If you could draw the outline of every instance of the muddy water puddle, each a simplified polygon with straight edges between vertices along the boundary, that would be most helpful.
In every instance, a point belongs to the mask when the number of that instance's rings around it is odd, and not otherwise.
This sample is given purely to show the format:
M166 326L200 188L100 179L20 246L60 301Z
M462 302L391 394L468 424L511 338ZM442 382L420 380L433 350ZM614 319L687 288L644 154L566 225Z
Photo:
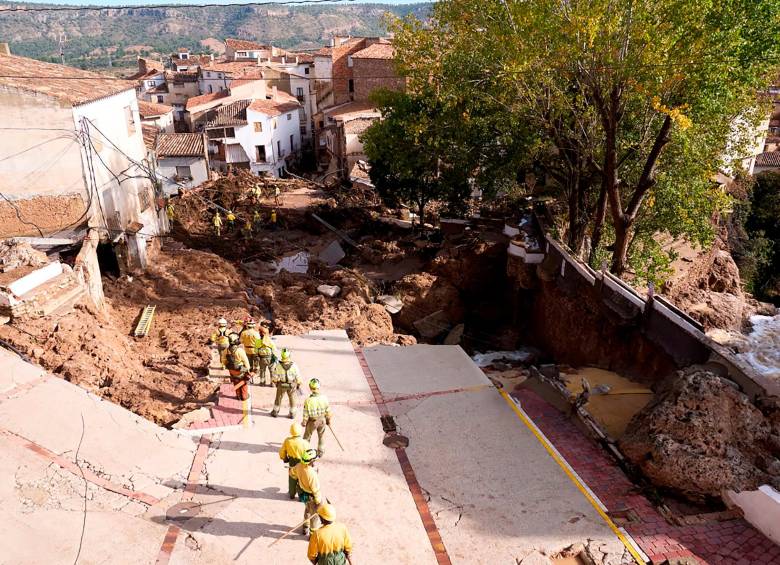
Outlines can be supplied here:
M614 372L590 367L561 371L561 376L570 392L578 396L583 390L583 378L587 381L590 388L590 397L584 408L612 438L619 439L624 433L629 422L634 415L647 405L654 393L648 388Z

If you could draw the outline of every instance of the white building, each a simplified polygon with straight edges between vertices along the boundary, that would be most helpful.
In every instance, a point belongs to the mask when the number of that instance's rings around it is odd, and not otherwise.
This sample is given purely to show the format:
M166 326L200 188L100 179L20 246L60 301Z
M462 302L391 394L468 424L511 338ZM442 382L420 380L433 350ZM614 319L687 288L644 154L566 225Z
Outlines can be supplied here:
M180 188L190 188L198 186L209 179L209 165L206 147L205 135L200 133L161 133L157 135L154 151L158 165L158 171L165 195L169 196L177 193Z
M102 75L73 68L0 53L0 100L3 132L0 141L0 191L9 201L0 202L0 237L65 234L83 235L90 228L99 228L103 241L112 243L117 253L129 268L146 267L147 248L165 227L164 212L157 208L154 188L149 176L134 83L121 79L108 79Z
M163 98L160 91L164 89L166 82L163 62L140 57L137 60L138 66L138 71L134 74L128 77L128 80L132 80L136 82L136 94L139 99L147 101L162 102Z
M174 124L173 107L162 104L155 103L138 100L139 113L142 125L151 126L160 131L169 132L174 132Z
M202 95L214 94L230 90L234 80L255 80L263 78L262 70L258 67L257 61L252 60L245 61L213 62L202 67L199 72L198 81L199 90Z
M272 176L279 177L284 175L288 165L299 157L301 149L300 121L299 114L301 107L296 99L284 93L277 93L273 99L246 99L234 101L210 110L206 115L205 129L209 143L209 155L212 167L225 170L229 167L247 168L255 174L267 173Z
M225 58L230 61L262 60L266 60L273 56L280 54L281 50L270 45L267 45L252 41L232 38L225 39Z

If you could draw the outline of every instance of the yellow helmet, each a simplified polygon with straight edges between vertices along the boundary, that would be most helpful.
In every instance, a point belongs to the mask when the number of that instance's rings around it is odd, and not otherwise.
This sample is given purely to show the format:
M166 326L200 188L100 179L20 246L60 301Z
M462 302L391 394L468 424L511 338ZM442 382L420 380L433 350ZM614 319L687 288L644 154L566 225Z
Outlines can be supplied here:
M310 390L315 391L319 390L320 386L320 380L316 378L311 378L308 384L310 389Z
M289 350L285 348L286 349L283 349L281 353L281 357L280 357L283 362L289 361L291 356Z
M308 464L315 460L318 457L316 449L308 449L302 453L301 458L301 462Z
M324 520L330 522L334 522L336 518L336 513L335 509L332 504L324 503L318 507L317 512L320 517Z
M302 425L296 422L290 425L290 435L293 437L298 437L302 435L303 434L303 430Z

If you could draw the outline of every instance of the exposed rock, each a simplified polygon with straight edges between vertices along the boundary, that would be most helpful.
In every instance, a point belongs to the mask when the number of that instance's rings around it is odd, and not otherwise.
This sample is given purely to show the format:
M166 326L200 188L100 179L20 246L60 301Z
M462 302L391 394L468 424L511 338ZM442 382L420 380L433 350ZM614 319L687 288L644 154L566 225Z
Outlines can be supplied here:
M448 330L448 319L446 314L443 310L439 310L414 322L413 324L422 337L430 339L439 335Z
M410 330L414 329L414 322L438 311L443 311L445 315L444 321L448 324L455 324L462 321L464 314L464 309L458 289L450 282L444 278L427 273L422 273L404 276L395 286L394 293L401 301L405 307L397 314L397 321L399 326Z
M388 312L392 314L397 314L403 307L403 303L397 298L391 295L382 295L377 298L377 302L383 304Z
M451 330L443 342L444 345L457 345L461 342L465 329L465 324L458 324Z
M340 294L341 290L340 286L335 285L330 285L322 284L317 287L317 292L329 298L334 298Z
M0 272L6 272L22 266L39 267L46 265L49 261L45 253L35 249L27 243L13 239L0 241Z
M318 259L330 266L333 266L340 262L346 255L346 254L338 241L334 240L318 254Z
M770 484L780 488L780 477L775 473L778 453L769 446L772 427L769 419L741 393L714 374L699 367L691 367L671 375L661 384L654 400L633 418L620 442L621 451L658 486L665 487L697 501L720 496L723 490L753 490L762 484Z

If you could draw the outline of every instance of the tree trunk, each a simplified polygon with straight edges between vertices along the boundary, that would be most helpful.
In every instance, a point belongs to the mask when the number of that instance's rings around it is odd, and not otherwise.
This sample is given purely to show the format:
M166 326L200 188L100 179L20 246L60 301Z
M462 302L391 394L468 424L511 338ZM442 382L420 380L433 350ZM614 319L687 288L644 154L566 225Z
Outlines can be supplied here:
M628 248L630 240L631 228L633 221L630 222L625 219L621 219L621 221L616 222L614 227L615 231L615 240L610 271L617 276L621 276L625 272L627 265Z
M601 267L593 264L595 260L597 251L602 237L604 223L606 216L607 201L606 196L606 184L602 182L597 202L592 233L590 255L588 258L588 262L593 269Z

